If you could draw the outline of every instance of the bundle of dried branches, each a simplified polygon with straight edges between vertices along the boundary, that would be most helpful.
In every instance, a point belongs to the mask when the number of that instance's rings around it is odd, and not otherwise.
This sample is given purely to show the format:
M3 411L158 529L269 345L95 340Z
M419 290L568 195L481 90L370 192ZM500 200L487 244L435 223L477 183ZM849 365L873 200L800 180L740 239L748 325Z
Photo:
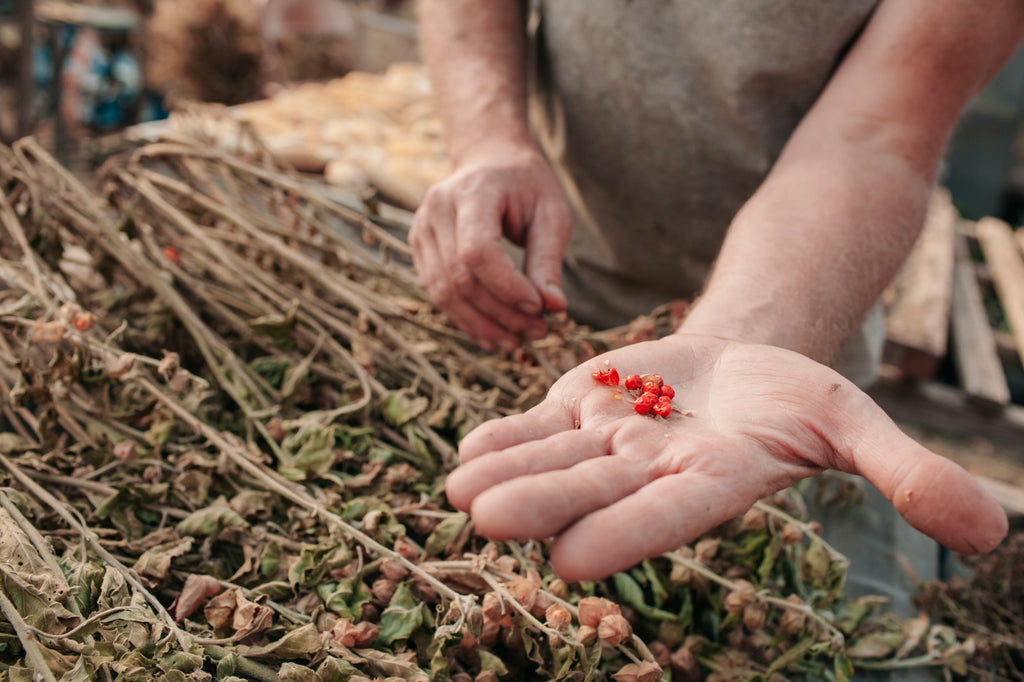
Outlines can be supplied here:
M0 151L0 273L7 288L0 292L0 462L7 487L0 490L0 604L5 620L1 661L11 679L285 679L308 680L520 678L654 680L671 668L674 679L778 679L808 671L845 680L856 661L874 666L957 665L968 648L958 640L910 633L866 599L837 612L847 560L824 543L794 490L776 496L689 546L601 582L568 585L552 574L543 542L494 544L474 535L471 520L445 505L443 479L455 462L455 443L468 428L535 403L562 371L607 348L662 333L674 323L672 306L626 328L597 333L562 321L547 338L509 356L484 355L429 308L410 268L403 225L261 159L234 157L196 139L181 137L149 145L107 165L98 177L103 197L76 181L30 139Z

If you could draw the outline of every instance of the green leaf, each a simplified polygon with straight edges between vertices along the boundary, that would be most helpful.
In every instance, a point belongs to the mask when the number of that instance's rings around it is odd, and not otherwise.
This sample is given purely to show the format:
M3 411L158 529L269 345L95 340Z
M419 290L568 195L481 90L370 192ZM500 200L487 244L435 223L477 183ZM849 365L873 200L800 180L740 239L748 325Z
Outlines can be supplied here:
M648 581L648 585L651 591L654 601L655 606L661 606L669 598L669 591L662 576L655 567L653 562L649 560L645 560L642 564L643 571Z
M352 675L360 672L356 667L344 660L333 656L328 656L315 671L319 677L320 682L346 682Z
M852 658L881 659L893 653L902 641L902 634L897 631L880 631L867 634L851 643L846 650L846 654Z
M382 417L389 425L398 428L426 412L430 406L430 401L426 396L417 395L410 389L390 391L381 401L379 405Z
M616 593L645 617L657 620L677 621L677 615L647 604L643 590L637 582L628 573L620 572L613 575L613 580Z
M500 677L504 676L508 674L508 670L505 664L496 654L486 649L480 648L479 650L481 671L493 671Z
M834 657L834 669L837 682L849 682L855 671L849 656L842 652L837 652Z
M376 641L384 646L388 646L398 640L406 639L418 628L423 624L425 616L424 611L426 606L415 598L407 582L399 584L387 607L381 615L380 623L382 627Z
M281 446L282 453L278 465L279 474L291 480L301 481L322 476L328 472L336 461L335 448L336 434L340 428L336 425L323 425L319 420L297 420L285 423L286 429L299 425L297 430L287 434Z
M441 556L463 531L469 521L469 515L463 512L459 512L439 522L425 542L425 552L431 556Z
M203 537L207 536L218 537L224 530L232 529L241 531L249 529L249 524L244 518L231 508L223 505L214 505L191 513L177 524L176 529L179 535L184 536Z

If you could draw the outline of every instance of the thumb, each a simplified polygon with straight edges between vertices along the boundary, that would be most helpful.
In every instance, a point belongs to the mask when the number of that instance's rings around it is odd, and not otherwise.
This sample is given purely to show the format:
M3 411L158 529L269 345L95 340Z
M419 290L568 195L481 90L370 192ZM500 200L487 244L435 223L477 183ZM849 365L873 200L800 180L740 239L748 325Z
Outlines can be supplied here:
M952 550L962 554L977 554L993 550L1007 534L1008 522L1005 512L972 475L957 464L925 448L900 431L876 406L881 417L853 450L851 459L855 464L856 470L878 488L911 525Z
M525 246L524 269L527 278L536 286L544 301L544 308L550 312L559 312L566 310L567 300L561 287L562 277L562 259L571 231L571 221L568 209L563 201L548 201L538 206L529 230Z

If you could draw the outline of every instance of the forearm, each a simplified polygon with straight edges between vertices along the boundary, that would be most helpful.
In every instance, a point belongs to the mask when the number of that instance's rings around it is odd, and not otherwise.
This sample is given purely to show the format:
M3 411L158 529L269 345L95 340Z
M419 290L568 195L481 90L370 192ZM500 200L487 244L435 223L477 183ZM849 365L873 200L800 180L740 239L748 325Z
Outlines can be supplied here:
M898 268L920 230L936 169L961 109L1013 52L1024 33L1024 7L1016 0L989 0L983 4L966 0L883 0L866 28L804 120L800 123L767 179L734 219L703 296L680 330L780 346L828 363Z
M525 19L523 3L516 0L492 0L482 3L471 0L421 0L420 9L421 51L431 76L436 98L447 134L450 153L457 166L483 149L529 147L534 145L527 121L525 74Z
M736 216L704 293L679 331L710 334L739 341L768 344L793 350L825 363L830 361L896 272L913 243L923 221L932 180L931 175L909 166L898 158L841 143L830 156L817 150L795 151L783 158L765 183Z

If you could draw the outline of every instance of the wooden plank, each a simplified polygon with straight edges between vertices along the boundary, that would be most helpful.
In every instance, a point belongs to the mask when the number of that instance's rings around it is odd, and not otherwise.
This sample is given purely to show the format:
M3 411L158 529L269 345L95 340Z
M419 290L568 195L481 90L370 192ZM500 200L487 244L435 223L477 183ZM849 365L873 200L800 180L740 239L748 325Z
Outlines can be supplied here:
M1010 402L1010 394L1004 369L998 355L998 347L985 309L981 290L975 275L975 266L970 260L966 236L959 232L955 237L955 263L951 310L951 325L955 362L961 386L969 398L982 405L1000 408Z
M899 368L907 376L921 380L932 379L939 361L946 353L947 347L954 260L953 237L957 214L947 190L940 188L933 193L924 225L920 235L906 261L883 297L886 307L886 343L884 358L886 362Z
M987 217L977 221L977 232L979 241L1004 313L1013 335L1018 354L1024 360L1024 260L1019 249L1010 226L997 218Z

